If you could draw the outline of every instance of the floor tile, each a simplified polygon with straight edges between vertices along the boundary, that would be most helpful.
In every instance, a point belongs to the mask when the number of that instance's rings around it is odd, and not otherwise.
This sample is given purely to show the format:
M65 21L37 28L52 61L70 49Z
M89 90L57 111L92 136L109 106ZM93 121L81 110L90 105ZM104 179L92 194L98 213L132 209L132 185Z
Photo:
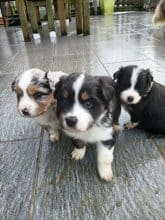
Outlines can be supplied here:
M5 220L10 220L8 219L17 220L24 220L29 219L30 214L31 203L33 199L34 194L33 189L33 184L36 173L35 174L38 153L39 147L39 140L31 139L28 140L13 142L0 143L0 157L1 161L0 166L0 180L1 178L0 187L0 219Z

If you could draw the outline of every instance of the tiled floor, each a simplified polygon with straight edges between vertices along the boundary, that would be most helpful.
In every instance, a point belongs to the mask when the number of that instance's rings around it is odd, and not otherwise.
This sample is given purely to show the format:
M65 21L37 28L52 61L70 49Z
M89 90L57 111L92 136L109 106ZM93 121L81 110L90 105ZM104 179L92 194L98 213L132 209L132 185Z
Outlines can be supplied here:
M0 26L0 153L0 220L24 220L28 219L45 220L101 219L122 220L132 220L137 219L142 220L165 220L165 139L147 139L147 133L137 130L123 131L120 135L115 148L115 157L113 165L114 177L111 183L104 183L98 178L96 170L96 155L94 146L89 147L85 159L77 162L71 160L70 153L73 147L68 139L63 136L59 144L55 145L50 144L46 133L32 121L20 117L16 108L16 99L10 88L11 82L14 76L31 67L38 67L45 70L62 70L67 72L82 71L91 74L101 75L105 74L112 75L121 65L136 64L151 68L156 81L165 84L165 28L154 29L152 25L152 13L135 13L119 14L109 17L91 17L91 35L86 37L76 35L71 27L69 36L57 38L53 43L44 35L41 43L24 43L20 28L13 28L5 29ZM124 111L121 117L121 124L129 118Z

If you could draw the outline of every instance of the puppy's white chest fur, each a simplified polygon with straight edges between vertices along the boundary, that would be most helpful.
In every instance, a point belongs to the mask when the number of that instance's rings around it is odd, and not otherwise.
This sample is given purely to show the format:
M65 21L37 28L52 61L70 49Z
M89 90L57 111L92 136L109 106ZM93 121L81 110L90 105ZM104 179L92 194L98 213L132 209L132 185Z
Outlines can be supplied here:
M112 139L113 129L112 127L108 128L99 127L96 125L93 126L93 127L88 130L84 132L70 132L66 130L65 131L65 132L67 135L76 139L81 139L79 140L85 141L89 143L93 143L101 141L103 141L107 140Z
M83 140L81 141L85 141L89 143L94 143L96 142L108 140L113 138L113 127L111 126L111 122L109 118L110 117L105 116L105 114L104 112L96 122L95 122L91 128L85 131L77 131L73 132L68 130L64 130L66 134L73 138Z

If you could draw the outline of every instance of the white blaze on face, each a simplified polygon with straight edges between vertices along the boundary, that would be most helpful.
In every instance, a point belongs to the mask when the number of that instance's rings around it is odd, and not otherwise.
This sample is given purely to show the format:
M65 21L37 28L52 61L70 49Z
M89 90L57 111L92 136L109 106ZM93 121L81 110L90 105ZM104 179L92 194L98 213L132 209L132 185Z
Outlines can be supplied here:
M71 117L76 117L77 121L75 128L76 129L79 131L83 131L87 130L89 126L93 121L93 119L89 111L84 108L80 103L78 98L79 96L80 91L84 82L85 75L83 74L81 74L76 80L73 84L73 86L72 87L75 93L74 101L73 106L70 112L66 113L64 117L64 118ZM67 127L66 123L64 121L64 126Z
M27 89L30 84L32 79L35 75L35 72L38 76L40 75L44 76L44 71L37 69L31 69L25 72L21 76L19 80L18 85L21 89L23 91L23 95L20 99L18 103L18 109L21 115L24 116L22 113L22 110L26 108L29 113L29 116L33 116L31 117L37 116L37 111L38 105L27 93Z
M141 99L141 97L138 92L135 88L138 78L139 74L141 70L142 69L136 68L134 68L130 81L131 86L127 89L122 92L121 92L120 96L121 100L122 100L126 103L131 104L137 104ZM129 97L132 97L132 100L130 101L129 102Z

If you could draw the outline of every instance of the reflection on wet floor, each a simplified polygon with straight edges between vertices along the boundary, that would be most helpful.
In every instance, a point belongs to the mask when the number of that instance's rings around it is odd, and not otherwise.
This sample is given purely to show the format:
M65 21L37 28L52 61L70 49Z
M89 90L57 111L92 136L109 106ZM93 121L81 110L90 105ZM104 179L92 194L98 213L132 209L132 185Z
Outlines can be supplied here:
M40 41L24 43L20 27L4 29L0 26L0 119L1 123L0 142L0 219L11 220L35 219L39 220L44 219L109 219L113 220L120 219L152 219L163 220L165 215L165 189L164 185L165 179L165 143L164 139L147 139L147 133L137 130L123 131L120 135L115 148L115 157L113 165L114 177L111 183L101 182L96 173L96 158L94 146L89 147L85 158L81 161L75 162L70 159L70 154L73 148L68 138L63 136L59 144L53 146L48 140L47 134L42 132L40 127L33 121L23 118L17 113L15 96L12 92L10 86L14 76L29 68L36 67L46 70L60 70L71 73L76 71L96 75L112 75L121 65L137 64L151 69L156 81L165 84L165 28L154 28L152 24L152 13L140 12L133 12L104 17L100 16L91 17L91 36L79 36L73 31L74 19L69 28L69 35L64 37L58 37L52 42L45 31ZM128 115L123 111L121 118L121 124L128 120Z

